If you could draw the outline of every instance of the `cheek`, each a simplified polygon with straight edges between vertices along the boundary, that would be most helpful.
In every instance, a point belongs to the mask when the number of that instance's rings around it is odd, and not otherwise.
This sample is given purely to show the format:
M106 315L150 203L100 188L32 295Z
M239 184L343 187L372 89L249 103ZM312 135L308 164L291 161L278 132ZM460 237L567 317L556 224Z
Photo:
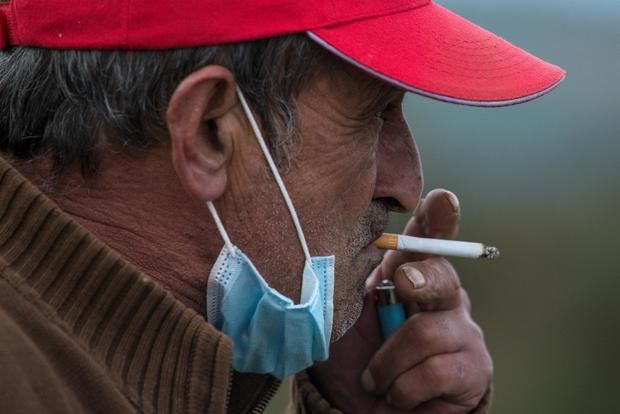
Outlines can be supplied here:
M330 180L338 187L337 192L354 200L360 198L370 200L376 179L379 133L374 126L365 129L365 130L341 140L339 145L331 149L331 155L327 163L332 167L330 170Z
M371 199L377 168L377 158L378 132L369 128L362 131L340 135L335 131L315 136L304 142L304 146L298 157L298 167L304 170L304 179L306 187L313 188L319 185L324 195L333 203L344 198L351 201L359 197Z
M330 219L331 247L334 252L340 253L340 257L346 256L348 242L359 226L360 219L365 216L370 206L374 192L375 186L377 167L374 157L370 158L352 157L350 165L342 169L340 173L331 180L334 190L331 195L332 201L323 213Z
M357 145L348 146L339 151L330 164L335 167L331 171L328 179L332 188L332 194L334 205L339 206L341 210L343 225L351 224L362 213L367 209L371 201L374 191L377 174L377 149L376 142L369 144L368 141L359 140Z
M294 187L305 189L304 193L295 195L294 200L304 200L298 208L304 220L304 226L313 254L325 254L342 253L349 238L359 221L369 208L374 192L377 173L376 145L361 145L363 141L359 140L360 145L347 145L327 147L310 162L309 160L297 164L302 184Z

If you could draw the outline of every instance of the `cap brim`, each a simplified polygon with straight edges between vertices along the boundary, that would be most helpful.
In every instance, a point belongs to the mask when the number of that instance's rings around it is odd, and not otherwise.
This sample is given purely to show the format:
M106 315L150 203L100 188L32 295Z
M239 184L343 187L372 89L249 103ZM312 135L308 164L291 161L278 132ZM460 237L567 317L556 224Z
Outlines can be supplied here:
M565 78L565 70L542 60L438 5L431 3L424 6L400 13L355 21L310 31L308 35L321 45L342 58L375 76L404 89L418 94L448 102L467 105L492 107L519 104L539 97L549 92Z

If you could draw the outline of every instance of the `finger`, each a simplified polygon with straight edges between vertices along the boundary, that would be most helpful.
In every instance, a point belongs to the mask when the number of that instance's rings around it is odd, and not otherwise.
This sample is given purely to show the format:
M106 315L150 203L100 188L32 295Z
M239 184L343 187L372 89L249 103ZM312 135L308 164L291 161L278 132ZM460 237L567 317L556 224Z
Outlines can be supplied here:
M423 410L422 405L435 399L440 398L453 404L441 404L452 413L467 413L473 409L486 389L486 379L479 375L469 375L477 371L467 353L461 352L457 353L435 355L398 377L391 386L385 397L391 406L404 410L412 410L418 407ZM432 411L442 413L445 411Z
M458 234L460 218L460 204L456 195L448 190L442 189L435 189L429 192L416 211L415 218L405 229L405 234L422 237L448 239L454 239Z
M365 290L366 294L374 294L377 286L382 280L386 278L382 265L378 265L370 274L365 281Z
M400 266L394 275L393 280L397 295L402 303L415 305L413 310L408 309L410 315L417 309L427 311L447 310L459 307L462 303L461 287L460 280L456 271L449 261L442 257L433 257L423 261L406 263Z
M458 233L460 217L460 206L457 196L446 190L432 190L419 206L415 217L411 219L404 229L403 234L420 237L430 237L444 239L454 239ZM392 251L387 252L381 265L384 275L391 277L398 266L403 263L407 262L424 260L430 256L419 253Z
M435 414L439 413L444 414L469 414L473 411L471 407L465 407L461 405L452 403L448 401L441 399L437 398L423 404L419 406L414 410L409 412L412 414Z
M394 333L387 340L377 351L368 364L367 369L362 376L362 383L367 391L383 394L398 377L433 355L460 351L466 342L473 338L473 333L465 329L469 326L462 310L445 312L420 313L410 318Z

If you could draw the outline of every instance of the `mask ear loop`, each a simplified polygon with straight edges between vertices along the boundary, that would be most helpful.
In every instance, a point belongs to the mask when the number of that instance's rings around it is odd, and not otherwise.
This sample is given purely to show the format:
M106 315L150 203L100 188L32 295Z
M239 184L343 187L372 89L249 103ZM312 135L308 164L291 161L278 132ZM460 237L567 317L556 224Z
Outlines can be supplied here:
M207 200L206 204L213 218L217 228L220 234L224 241L225 245L231 256L235 257L236 255L233 245L228 235L218 214L212 202Z
M285 201L294 223L301 246L304 254L307 261L310 262L311 258L305 237L302 229L295 209L292 202L266 144L260 129L239 86L236 86L237 93L245 113L250 122L250 124L257 139L263 153L273 174L277 184Z

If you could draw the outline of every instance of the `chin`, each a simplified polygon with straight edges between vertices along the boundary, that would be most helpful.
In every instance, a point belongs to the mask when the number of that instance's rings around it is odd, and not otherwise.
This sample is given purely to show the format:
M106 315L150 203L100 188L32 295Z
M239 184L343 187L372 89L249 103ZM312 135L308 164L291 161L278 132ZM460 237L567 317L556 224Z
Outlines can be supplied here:
M380 251L374 247L370 247L358 252L350 262L340 262L340 268L337 259L336 278L336 283L334 295L334 316L331 342L335 342L339 339L353 326L360 316L363 308L365 292L365 286L366 280L371 273L380 263L382 259L382 255Z
M332 343L338 340L353 326L360 316L363 308L365 289L364 284L361 284L347 295L346 302L335 308L333 326L331 338Z

